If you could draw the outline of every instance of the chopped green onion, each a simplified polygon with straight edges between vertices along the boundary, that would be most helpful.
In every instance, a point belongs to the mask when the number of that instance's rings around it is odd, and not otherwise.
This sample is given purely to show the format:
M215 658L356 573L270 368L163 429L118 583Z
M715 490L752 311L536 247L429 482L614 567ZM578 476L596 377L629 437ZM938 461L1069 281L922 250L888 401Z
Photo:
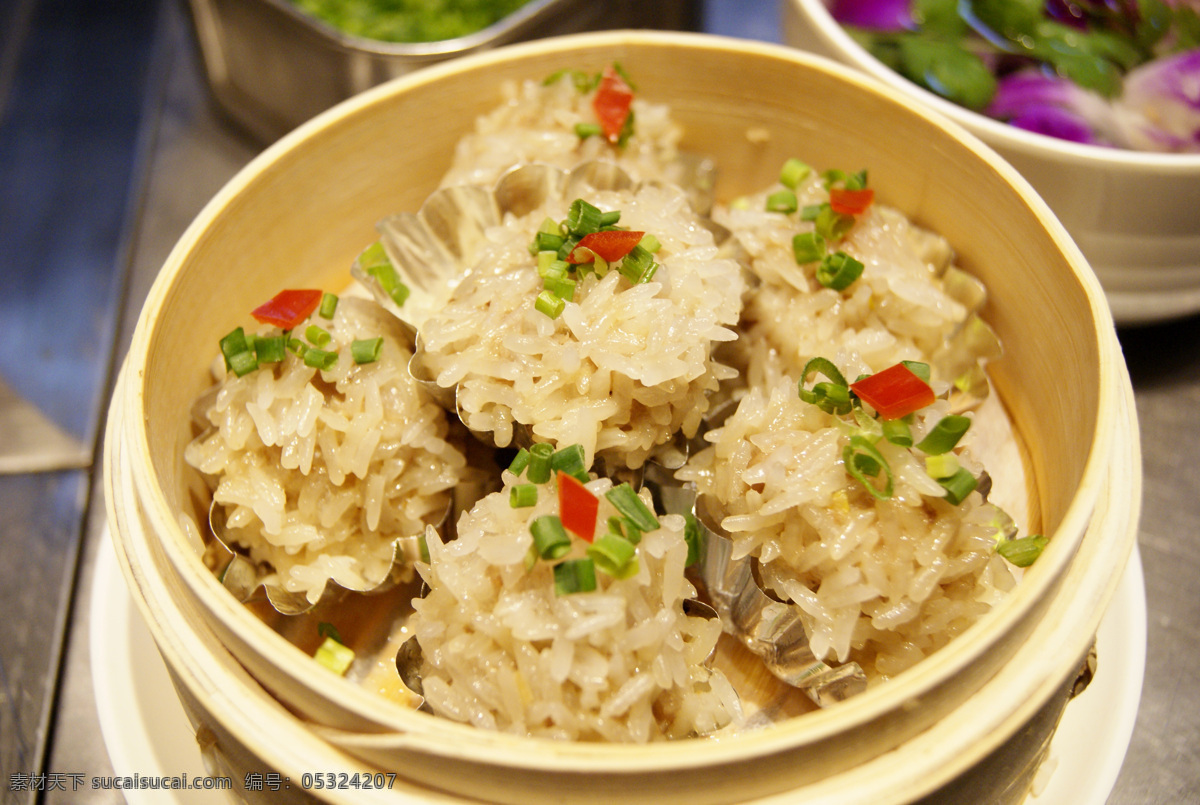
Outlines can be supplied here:
M351 341L351 352L353 360L357 364L365 364L374 362L378 360L381 353L383 342L383 337L377 337L373 339L363 339Z
M826 241L818 232L812 231L797 234L793 238L793 250L796 263L802 265L820 260L826 253Z
M586 139L593 136L600 136L603 132L602 128L598 123L584 122L580 122L575 125L574 130L576 135L581 139Z
M529 449L530 456L526 476L528 481L538 484L545 483L551 478L551 461L554 450L553 445L544 442L533 444Z
M900 362L915 375L925 382L930 384L931 376L931 372L929 364L923 362L906 360Z
M571 541L558 515L543 515L533 520L529 527L534 540L534 545L541 559L552 560L560 558L570 551Z
M684 515L685 519L685 528L684 535L688 551L684 567L689 567L698 562L704 557L706 550L706 534L695 515L689 512Z
M328 345L332 339L331 335L325 330L317 325L313 324L308 326L305 331L305 337L311 344L317 347L322 348Z
M300 339L293 337L287 339L286 345L288 350L299 357L303 358L309 348Z
M340 298L335 294L327 292L323 294L319 307L318 312L320 316L326 319L332 319L335 313Z
M536 505L538 497L537 485L530 483L513 485L510 489L510 507L515 508L524 508Z
M855 224L855 217L835 212L827 202L821 206L819 211L813 221L818 232L828 241L837 241L844 237Z
M571 204L566 221L566 229L573 235L581 236L599 231L603 215L600 209L581 199L576 199Z
M250 347L247 341L243 327L238 327L220 339L219 344L221 352L227 361L234 355L240 353L249 351Z
M822 211L830 206L828 203L819 204L806 205L800 209L800 220L814 223L820 215Z
M263 337L256 339L254 350L259 363L274 363L282 361L286 356L286 346L285 337L281 336Z
M340 675L344 675L355 659L355 651L328 636L314 654L316 661L325 667Z
M769 212L774 212L788 214L795 212L798 208L798 201L795 193L791 190L784 189L770 194L766 200L765 209Z
M535 309L553 319L557 318L565 308L566 301L548 290L543 290L538 296L535 302Z
M538 272L540 277L544 278L548 276L566 277L571 268L570 264L563 260L558 259L557 251L543 251L538 253Z
M303 360L306 365L312 367L322 370L327 370L331 368L336 364L338 357L338 353L315 348L307 348L303 355Z
M318 625L318 636L323 639L330 638L339 643L344 643L339 631L331 622L321 621Z
M954 505L960 504L979 485L977 480L966 468L960 468L955 474L947 478L938 478L937 481L946 491L945 499Z
M418 543L420 559L423 563L427 564L431 563L428 542L426 534L422 533L418 538Z
M802 371L798 389L799 397L805 402L815 405L822 410L832 414L846 414L852 409L854 399L850 393L849 387L844 377L834 364L826 358L816 357L809 360ZM809 374L814 371L824 375L832 382L817 382L811 390L804 387Z
M562 472L575 478L586 484L590 479L585 463L586 455L583 446L579 443L557 450L550 458L550 467L553 472Z
M618 210L602 212L600 222L601 227L614 227L619 221L622 213Z
M409 294L409 289L402 281L380 241L376 241L362 252L358 259L359 266L369 275L373 277L379 282L380 286L398 306L403 306Z
M639 566L636 556L636 546L622 536L610 532L596 538L587 549L587 556L592 559L596 568L613 578L620 579L630 578L638 572Z
M624 517L610 516L607 521L608 530L616 534L623 537L635 545L640 543L642 536L642 531L635 526L631 521Z
M928 434L915 446L928 455L940 455L953 449L971 425L971 418L959 415L947 415L937 422Z
M890 499L894 493L894 480L890 467L883 456L869 439L857 435L852 437L843 450L843 459L847 472L860 481L870 494L881 500ZM881 470L886 474L885 488L880 491L870 479L877 477Z
M660 250L662 245L658 238L652 234L646 233L638 244L652 254L656 253Z
M1045 536L1033 535L1021 538L1001 541L998 545L996 550L1001 556L1014 565L1020 567L1028 567L1040 556L1049 541Z
M508 470L514 474L519 476L530 463L531 455L530 451L525 448L520 448L510 463Z
M819 283L824 286L836 291L841 291L847 288L861 275L864 268L864 264L842 251L823 257L817 269L816 276Z
M257 369L258 367L258 361L255 354L251 349L235 354L227 358L227 364L232 371L239 377L243 376Z
M779 179L780 183L793 190L805 179L811 174L811 167L799 159L793 158L788 158L782 167Z
M563 302L573 301L577 281L564 276L556 276L552 274L547 276L543 280L544 292L549 293Z
M632 249L621 261L620 270L621 274L632 283L636 284L647 282L652 278L657 268L653 258L653 254L639 244Z
M594 591L597 587L593 560L586 558L562 562L554 567L554 581L556 595L562 595Z
M531 252L538 253L546 251L557 252L562 246L566 239L563 235L556 233L550 233L539 231L535 236L530 248Z
M637 528L644 533L660 528L659 520L627 482L608 490L605 495L609 502Z
M945 453L941 454L925 456L926 473L931 477L939 480L952 477L960 470L960 464L956 455L952 453Z
M913 439L910 426L903 418L889 420L883 420L880 422L884 438L889 442L904 447L911 447L913 443Z
M832 169L822 173L825 186L827 189L840 182L847 190L858 190L865 189L867 185L867 170L864 169L852 174L848 174L842 170Z

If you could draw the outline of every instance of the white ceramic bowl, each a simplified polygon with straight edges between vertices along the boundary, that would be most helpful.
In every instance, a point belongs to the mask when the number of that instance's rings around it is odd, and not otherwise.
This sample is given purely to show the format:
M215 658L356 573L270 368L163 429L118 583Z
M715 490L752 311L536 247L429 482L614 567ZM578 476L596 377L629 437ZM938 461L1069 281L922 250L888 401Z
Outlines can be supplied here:
M172 252L146 300L111 409L105 453L106 497L114 540L132 590L210 748L227 759L246 758L279 771L312 766L310 751L324 756L324 772L365 764L401 774L410 785L460 797L527 803L621 801L625 803L763 801L907 802L974 773L975 801L1018 802L1024 791L1134 544L1142 474L1130 383L1099 283L1063 227L1020 175L975 137L927 108L898 102L886 86L843 66L789 48L692 34L616 32L565 37L508 47L420 70L348 100L284 137L238 174L198 216ZM996 393L1007 407L1024 450L1031 514L1051 543L1012 595L946 648L889 681L839 705L718 741L675 741L641 747L555 742L491 733L402 707L321 668L266 620L234 599L205 565L197 527L206 520L208 490L181 457L194 432L186 412L210 382L209 367L217 340L280 287L282 265L296 287L340 287L349 281L349 266L385 215L418 207L446 171L455 141L500 100L503 81L542 78L563 66L595 71L616 60L636 76L645 99L668 103L685 130L683 148L713 157L720 168L716 194L726 201L768 184L789 155L823 166L868 166L878 199L950 239L962 265L990 289L984 312L1007 352L989 365Z
M954 104L914 84L885 66L852 38L831 15L824 0L783 0L783 40L788 44L835 59L883 81L906 98L922 103L953 119L989 144L1023 174L1058 216L1100 278L1117 324L1150 323L1200 312L1200 154L1157 154L1077 144L1019 129Z

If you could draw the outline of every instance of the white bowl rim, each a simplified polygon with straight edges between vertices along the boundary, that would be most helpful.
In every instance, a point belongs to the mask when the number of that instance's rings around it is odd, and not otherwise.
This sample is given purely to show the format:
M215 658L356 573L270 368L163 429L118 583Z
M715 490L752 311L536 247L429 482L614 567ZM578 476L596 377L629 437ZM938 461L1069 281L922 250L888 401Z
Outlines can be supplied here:
M849 35L831 14L824 0L786 0L794 5L812 24L825 41L857 67L956 121L991 143L1043 158L1052 157L1060 161L1104 168L1172 174L1196 175L1200 180L1200 153L1165 153L1134 150L1072 142L1018 128L955 104L904 78L877 59Z

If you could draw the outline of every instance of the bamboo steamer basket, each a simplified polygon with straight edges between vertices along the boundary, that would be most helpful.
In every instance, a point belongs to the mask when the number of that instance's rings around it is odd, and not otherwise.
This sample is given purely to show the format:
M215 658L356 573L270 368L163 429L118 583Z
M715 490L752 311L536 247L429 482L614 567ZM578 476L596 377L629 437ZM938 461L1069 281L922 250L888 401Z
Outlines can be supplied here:
M592 801L792 801L907 802L973 778L983 794L973 801L1020 801L1134 544L1140 500L1140 457L1130 384L1101 289L1083 258L1047 207L1015 171L975 138L935 113L899 103L884 86L825 60L785 48L694 34L619 32L570 36L514 46L419 71L357 96L306 124L265 151L218 194L181 238L149 294L114 399L106 447L107 493L113 534L128 581L211 753L248 768L336 770L366 766L396 772L406 784L441 796L524 802ZM719 167L718 195L728 199L769 183L786 157L797 155L818 166L868 166L879 199L951 240L962 266L984 280L991 294L984 314L1004 343L1006 356L990 365L994 385L1017 428L1024 451L1031 510L1052 542L1012 595L948 647L897 677L845 703L721 741L686 741L643 747L551 743L488 733L404 708L317 667L305 653L225 591L201 560L202 544L180 518L203 524L208 493L181 457L192 435L186 411L207 385L213 344L281 286L338 288L348 282L348 266L385 215L419 206L449 164L453 143L500 100L502 81L542 77L563 66L594 70L617 60L638 79L641 96L668 103L685 128L684 148L714 157Z

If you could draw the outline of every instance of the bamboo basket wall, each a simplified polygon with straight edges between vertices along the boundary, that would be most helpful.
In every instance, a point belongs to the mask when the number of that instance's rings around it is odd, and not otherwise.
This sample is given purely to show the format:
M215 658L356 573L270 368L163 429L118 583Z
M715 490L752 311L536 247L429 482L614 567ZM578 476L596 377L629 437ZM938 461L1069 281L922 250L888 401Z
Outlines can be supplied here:
M349 100L282 139L234 178L197 218L171 254L147 301L115 396L106 448L107 492L112 530L126 575L197 725L221 757L299 769L316 754L325 766L388 768L417 790L511 802L557 802L568 789L576 801L684 801L696 803L837 794L840 802L903 802L931 793L1015 739L1035 757L1053 729L1053 717L1031 735L1019 732L1040 714L1061 710L1062 692L1089 646L1134 542L1140 497L1140 457L1129 381L1100 287L1073 243L1030 187L987 147L939 116L898 103L884 87L824 60L774 46L689 34L619 32L572 36L515 46L417 72ZM542 77L563 66L596 70L616 60L637 77L642 96L667 103L686 128L685 148L714 157L720 169L718 195L728 199L769 183L788 155L822 166L868 166L879 199L950 239L962 266L986 282L990 295L985 314L1005 345L1005 357L991 364L993 380L1024 444L1031 506L1051 544L1011 597L944 650L888 682L842 705L719 742L688 741L645 747L553 744L488 733L405 709L327 672L226 592L201 560L202 546L180 526L181 516L204 523L208 493L181 456L192 435L186 411L208 384L209 346L240 322L244 312L282 287L341 287L355 254L374 238L378 219L419 206L450 163L452 143L499 101L502 81ZM1024 789L1035 762L979 782L991 792Z

